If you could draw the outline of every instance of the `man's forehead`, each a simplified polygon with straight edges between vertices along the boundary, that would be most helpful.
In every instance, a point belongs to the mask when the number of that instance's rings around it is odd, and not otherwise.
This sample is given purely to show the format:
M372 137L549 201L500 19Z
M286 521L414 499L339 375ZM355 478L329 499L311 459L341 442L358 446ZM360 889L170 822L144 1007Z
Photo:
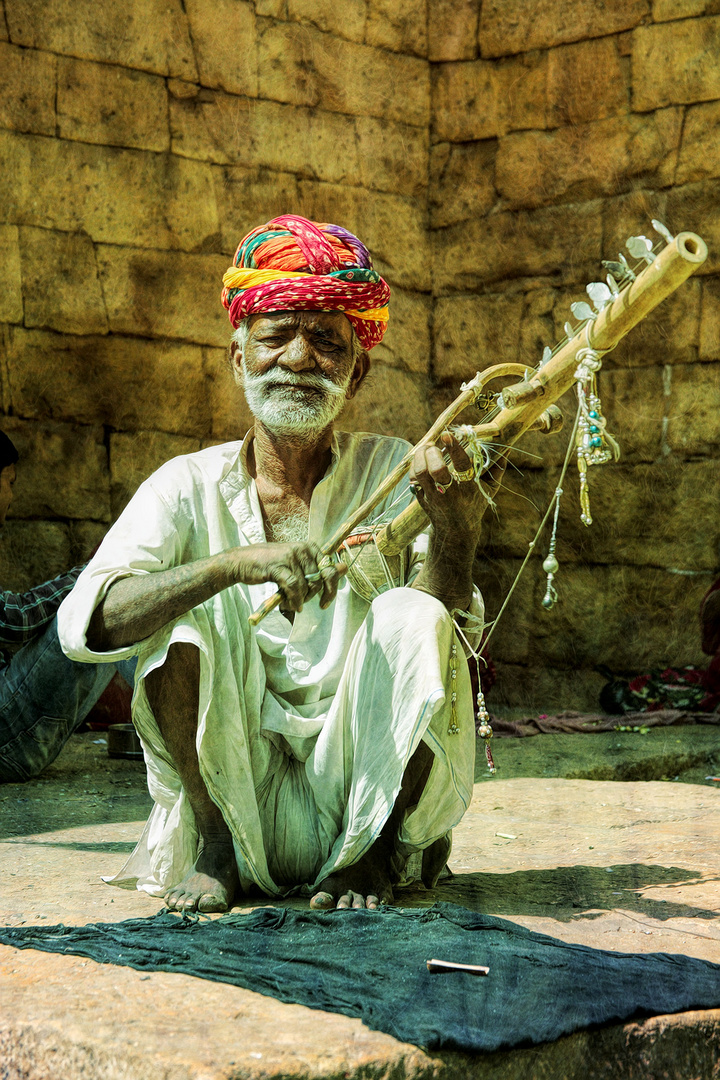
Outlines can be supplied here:
M343 312L335 311L292 310L284 311L260 313L250 316L249 325L251 330L270 324L274 326L287 327L303 326L309 329L321 329L325 331L333 331L349 341L352 331L352 326Z

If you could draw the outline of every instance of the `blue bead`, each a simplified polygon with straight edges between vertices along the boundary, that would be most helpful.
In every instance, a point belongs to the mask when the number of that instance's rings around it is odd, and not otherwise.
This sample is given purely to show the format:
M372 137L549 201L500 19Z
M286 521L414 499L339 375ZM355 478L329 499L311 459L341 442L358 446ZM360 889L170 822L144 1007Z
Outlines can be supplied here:
M600 429L597 425L591 425L589 429L591 433L596 434L594 433L598 433Z
M593 419L597 419L599 415L599 413L595 410L591 410L588 415Z
M593 437L590 441L590 445L594 447L598 447L602 445L602 439L599 437Z

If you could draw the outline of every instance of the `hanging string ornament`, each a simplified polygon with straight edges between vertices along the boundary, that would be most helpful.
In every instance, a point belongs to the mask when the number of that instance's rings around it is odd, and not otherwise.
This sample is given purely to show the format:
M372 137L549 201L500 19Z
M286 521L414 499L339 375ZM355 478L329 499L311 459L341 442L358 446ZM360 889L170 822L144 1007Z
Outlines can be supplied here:
M592 524L589 498L588 473L589 467L603 464L619 458L620 448L616 440L606 429L606 423L597 389L597 374L601 366L601 355L590 347L579 351L578 356L579 364L576 374L576 385L579 408L579 420L577 434L577 461L580 479L581 520L587 527Z
M457 640L460 638L468 655L474 659L477 673L477 691L475 707L476 735L484 740L487 765L491 774L495 774L496 770L490 745L493 734L490 717L486 705L482 689L480 663L484 661L480 651L485 647L482 637L484 626L483 619L464 610L454 609L451 614L455 629L450 654L450 672L451 704L448 734L453 735L459 734L460 730L457 708L457 665L458 661ZM478 647L473 647L468 638L468 634L478 637Z

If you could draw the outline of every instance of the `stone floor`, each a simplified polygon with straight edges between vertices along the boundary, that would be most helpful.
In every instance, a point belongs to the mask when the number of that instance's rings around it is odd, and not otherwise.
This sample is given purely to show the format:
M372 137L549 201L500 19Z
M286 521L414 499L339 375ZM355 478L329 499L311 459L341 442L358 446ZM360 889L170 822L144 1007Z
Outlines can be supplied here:
M720 727L702 726L596 735L545 736L496 742L497 777L489 778L480 762L472 806L456 833L451 866L454 876L431 894L421 888L403 891L399 901L407 906L429 905L439 898L506 918L561 939L612 950L680 952L720 963L720 785L708 777L720 775ZM430 1055L345 1017L285 1004L249 991L174 974L145 974L70 957L0 947L0 1076L5 1080L116 1080L242 1080L384 1077L475 1077L496 1080L702 1079L720 1076L720 1011L683 1014L577 1033L550 1045L469 1058L458 1054ZM102 733L75 735L54 766L35 782L0 787L0 924L110 921L154 913L159 903L144 895L107 887L100 878L117 870L132 849L149 806L141 763L108 759Z

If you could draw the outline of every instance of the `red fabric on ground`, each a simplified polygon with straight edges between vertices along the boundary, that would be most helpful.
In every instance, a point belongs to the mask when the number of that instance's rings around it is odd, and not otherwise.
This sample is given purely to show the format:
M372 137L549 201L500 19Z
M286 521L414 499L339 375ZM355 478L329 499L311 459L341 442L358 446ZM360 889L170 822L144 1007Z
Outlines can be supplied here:
M614 731L620 728L647 727L694 724L720 724L720 715L715 713L693 712L677 710L660 710L652 712L636 712L613 716L605 714L586 714L570 711L550 716L530 717L514 721L492 717L493 734L498 737L526 737L541 734L580 732L585 733Z

